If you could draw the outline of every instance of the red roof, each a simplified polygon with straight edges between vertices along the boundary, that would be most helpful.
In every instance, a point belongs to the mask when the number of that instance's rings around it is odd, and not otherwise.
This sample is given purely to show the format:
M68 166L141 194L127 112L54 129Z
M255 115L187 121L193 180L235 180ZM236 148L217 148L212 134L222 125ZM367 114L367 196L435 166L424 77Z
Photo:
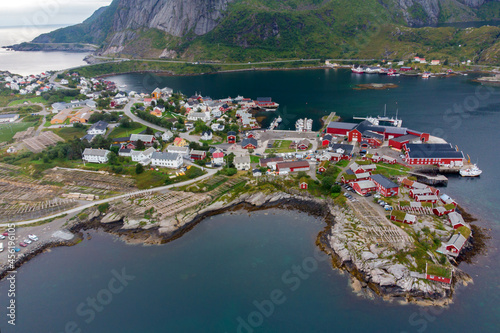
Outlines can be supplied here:
M224 153L222 152L217 152L212 154L213 158L220 158L224 157Z

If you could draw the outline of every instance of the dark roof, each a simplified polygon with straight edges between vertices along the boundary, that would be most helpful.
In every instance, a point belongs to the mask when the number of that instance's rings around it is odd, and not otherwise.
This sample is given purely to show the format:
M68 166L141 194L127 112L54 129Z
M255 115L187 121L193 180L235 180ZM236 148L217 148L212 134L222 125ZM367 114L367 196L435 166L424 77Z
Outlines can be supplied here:
M380 134L370 130L367 130L362 133L362 134L364 137L373 138L382 140L384 139L384 135Z
M277 168L293 168L304 167L308 167L310 166L308 162L306 161L293 161L289 162L281 162L277 163Z
M394 138L390 139L397 142L411 141L417 139L419 139L419 137L411 134L409 134Z
M165 152L153 152L151 159L168 160L175 160L177 159L179 154L175 153Z
M385 132L385 128L382 126L378 126L374 125L370 122L366 120L365 120L360 123L356 125L353 129L355 129L359 131L361 133L363 133L368 130L380 133L384 133Z
M354 123L338 122L330 122L328 126L328 128L343 129L351 130L358 125Z
M324 134L323 140L327 140L331 141L333 137L332 134L326 134L325 136Z
M257 101L262 102L269 102L271 101L271 97L259 97L258 96Z
M119 150L119 153L130 153L132 149L129 149L123 148Z
M451 144L405 144L410 158L462 158L464 157L462 152L455 149Z
M101 120L91 126L89 130L95 129L100 130L105 130L107 128L108 124L107 122Z
M354 173L354 171L350 169L348 169L345 171L346 173L347 174L353 175Z
M244 138L241 142L241 146L244 147L248 145L248 144L252 144L253 145L256 147L257 147L257 140L254 138Z
M122 137L112 138L112 141L115 142L125 142L130 141L130 136L126 137Z
M406 128L390 126L383 126L384 130L385 128L385 133L396 134L400 134L405 135L407 134L407 130Z
M349 144L344 144L330 143L330 145L329 145L333 150L337 150L339 148L343 149L347 155L351 155L354 148L354 146Z
M228 131L227 134L229 136L234 135L232 136L236 136L236 132L232 131Z
M88 142L92 141L95 135L88 134L86 135L85 136L80 139L82 140L87 140Z
M273 162L280 162L284 161L283 157L273 157L271 158L266 158L260 159L259 164L262 166L267 166L268 163Z
M371 176L371 179L375 182L381 185L382 187L387 188L395 188L399 187L399 186L384 176L379 174L375 174Z

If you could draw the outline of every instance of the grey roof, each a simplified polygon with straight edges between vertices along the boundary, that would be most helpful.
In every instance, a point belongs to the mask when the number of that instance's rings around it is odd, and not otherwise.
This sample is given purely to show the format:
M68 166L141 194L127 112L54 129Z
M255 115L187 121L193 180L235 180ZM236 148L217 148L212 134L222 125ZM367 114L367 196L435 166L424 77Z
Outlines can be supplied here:
M103 149L98 149L86 148L83 153L83 155L87 155L102 156L104 157L105 156L111 151Z
M459 224L465 225L465 222L461 214L460 214L456 212L452 212L448 214L448 217L452 226Z
M94 139L95 135L87 134L80 139L82 140L88 140L86 141L90 142Z
M323 140L330 140L330 142L333 137L332 134L328 134L330 133L326 134L325 134L323 138Z
M362 133L362 134L364 137L373 138L382 140L384 139L384 135L378 133L371 130L367 130Z
M346 155L351 155L354 148L354 146L349 144L344 144L330 143L329 147L330 146L333 150L336 150L340 148L344 150Z
M163 152L154 152L152 155L151 159L168 160L177 160L179 154L175 153Z
M399 187L399 186L384 176L379 174L375 174L371 176L372 180L379 184L385 188L395 188Z
M416 139L419 139L419 137L412 134L409 134L401 136L394 138L390 139L397 142L411 141L410 142Z
M95 130L106 130L108 123L104 121L101 120L94 124L89 128L89 131L94 129Z
M193 155L201 155L206 154L206 152L201 150L195 150L193 149L190 154Z
M450 240L448 241L447 245L453 245L460 250L464 245L467 240L462 234L458 233L456 233L456 234L452 236Z
M257 140L254 138L244 138L241 142L241 146L243 147L249 144L251 144L257 147L258 143L257 145Z
M228 131L227 134L228 136L232 135L236 136L237 135L236 132L232 131Z
M337 122L333 122L333 121L329 123L328 128L343 129L351 130L358 125L355 123Z
M127 148L123 148L119 150L119 153L130 153L131 151L132 150Z
M0 114L0 118L4 119L7 118L13 118L19 115L17 114Z
M393 134L397 134L406 135L407 133L407 128L398 127L390 126L383 126L384 130L385 128L385 133Z
M250 163L250 156L248 155L244 155L240 156L237 156L234 158L234 162L235 164Z
M460 151L456 151L454 147L451 146L451 144L406 144L406 148L408 151L409 158L463 158L463 153Z
M155 135L139 134L133 134L130 136L130 140L132 141L136 141L140 140L144 142L150 142L153 140L154 136Z

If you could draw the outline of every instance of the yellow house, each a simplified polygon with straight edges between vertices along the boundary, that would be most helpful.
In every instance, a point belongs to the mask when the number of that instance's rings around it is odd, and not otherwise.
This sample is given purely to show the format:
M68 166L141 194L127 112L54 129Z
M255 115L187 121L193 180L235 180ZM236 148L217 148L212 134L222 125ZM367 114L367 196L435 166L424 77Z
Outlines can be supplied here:
M151 93L151 97L156 100L160 99L162 96L161 90L158 88L157 88Z
M173 145L179 147L183 147L188 146L188 144L186 140L182 138L178 137L174 139Z
M155 116L157 117L161 117L162 115L162 111L159 109L156 108L150 112L150 114Z

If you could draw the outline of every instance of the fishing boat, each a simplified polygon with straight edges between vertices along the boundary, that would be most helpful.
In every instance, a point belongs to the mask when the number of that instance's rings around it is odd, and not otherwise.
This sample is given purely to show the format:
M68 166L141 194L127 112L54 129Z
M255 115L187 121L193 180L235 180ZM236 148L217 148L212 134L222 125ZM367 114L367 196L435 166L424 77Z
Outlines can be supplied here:
M422 76L422 78L427 79L431 77L431 74L426 72L427 73L423 73Z
M482 174L482 170L479 169L476 164L475 164L470 167L464 168L459 171L460 175L463 177L476 177Z
M308 132L312 131L312 127L313 121L312 119L305 118L303 119L298 119L296 123L296 131L301 132Z
M351 69L352 72L358 74L363 74L365 72L363 68L360 66L356 67L354 65Z

